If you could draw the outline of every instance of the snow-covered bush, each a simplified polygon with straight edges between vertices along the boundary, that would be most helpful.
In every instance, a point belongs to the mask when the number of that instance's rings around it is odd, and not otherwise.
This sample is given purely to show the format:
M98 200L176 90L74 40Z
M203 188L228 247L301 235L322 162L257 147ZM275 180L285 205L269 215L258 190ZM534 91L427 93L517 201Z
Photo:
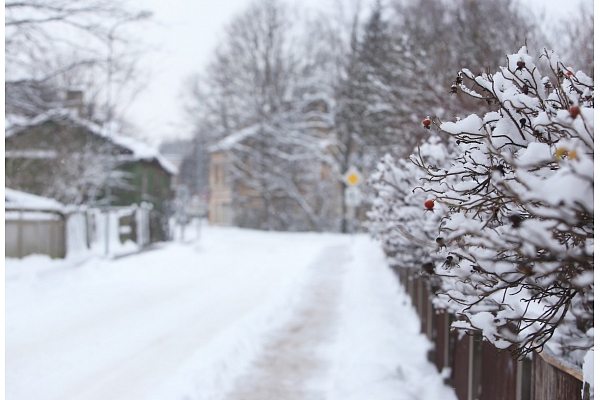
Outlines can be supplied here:
M423 267L433 269L433 261L440 261L436 250L441 243L435 242L439 235L440 222L446 211L445 207L441 205L428 210L425 206L428 196L423 190L415 190L421 183L418 178L421 172L417 166L408 159L396 160L389 154L382 158L375 172L369 177L368 184L376 194L371 209L367 214L369 220L366 225L372 233L380 240L391 267L411 268L420 272ZM433 136L417 150L423 159L429 166L442 165L449 161L448 150L438 137Z
M545 52L539 59L547 65L550 76L543 76L524 46L518 53L507 57L507 65L494 74L477 75L466 69L461 71L453 84L455 91L489 103L490 111L482 116L472 115L454 122L442 122L433 117L432 125L450 138L448 154L457 154L446 164L432 164L422 149L410 158L421 170L413 176L413 168L402 161L401 170L413 177L408 180L422 179L415 192L422 189L435 205L432 215L441 215L438 233L429 233L439 244L430 257L423 255L422 264L433 258L434 268L425 268L442 280L435 303L460 315L454 325L459 328L479 330L497 348L511 348L519 357L543 347L580 365L586 351L593 345L593 80L580 71L576 72L566 67L554 53ZM422 231L430 231L430 220L425 216L410 223ZM386 206L392 208L407 205L404 196ZM398 232L406 227L405 221L391 218L389 224L398 223ZM412 250L413 258L421 257L421 249ZM380 191L378 202L385 202L385 192ZM386 213L374 211L385 220Z

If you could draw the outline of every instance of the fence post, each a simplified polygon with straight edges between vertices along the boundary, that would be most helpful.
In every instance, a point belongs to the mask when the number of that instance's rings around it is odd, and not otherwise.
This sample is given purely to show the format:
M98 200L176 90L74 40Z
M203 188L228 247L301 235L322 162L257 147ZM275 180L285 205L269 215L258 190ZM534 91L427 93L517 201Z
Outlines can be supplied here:
M425 298L427 310L427 322L426 326L427 330L427 337L431 340L433 340L433 328L435 312L433 305L431 301L431 295L430 286L425 281L425 293L426 297Z
M468 339L468 367L467 390L467 400L474 400L473 394L474 368L474 343L473 336L469 334Z
M532 380L532 363L530 359L526 358L522 360L517 360L516 365L517 365L516 380L516 393L515 400L531 400Z
M446 310L444 310L444 325L446 328L444 331L444 362L443 360L444 367L451 367L450 360L450 351L451 353L450 344L450 321L449 312Z
M68 233L67 231L68 227L67 222L68 216L62 213L61 212L58 227L59 225L59 230L61 238L60 237L59 244L60 248L59 252L59 258L65 258L67 254L67 240L69 240L67 237Z
M580 371L574 369L567 365L565 365L559 360L547 354L534 352L533 354L532 391L532 400L544 400L550 398L557 400L568 400L581 398L583 386L583 377Z
M18 229L17 232L17 250L18 258L24 258L23 251L23 210L19 210L19 218L17 224Z

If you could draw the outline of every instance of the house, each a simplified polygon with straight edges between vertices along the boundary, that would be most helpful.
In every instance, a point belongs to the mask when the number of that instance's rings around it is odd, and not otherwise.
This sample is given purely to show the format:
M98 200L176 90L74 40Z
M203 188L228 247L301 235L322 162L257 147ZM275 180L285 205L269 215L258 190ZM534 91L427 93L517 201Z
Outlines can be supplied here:
M283 156L282 162L272 165L279 171L277 176L278 182L270 182L266 174L252 167L262 163L262 153L252 151L257 148L263 149L272 145L269 138L262 136L264 129L261 124L250 124L244 128L230 134L208 148L209 158L209 182L210 190L209 213L209 223L217 225L231 225L256 229L334 230L341 214L340 201L342 182L331 169L330 165L314 154L310 161L296 161L293 147L287 147L278 153L282 155L287 151L291 152L289 157ZM310 140L315 152L330 154L331 137L333 124L326 102L317 97L307 101L302 111L304 129L310 133ZM269 224L268 219L276 214L279 219L273 224ZM287 184L291 189L288 193L283 187ZM265 171L268 175L276 171Z
M249 196L249 189L245 187L241 181L235 182L230 174L233 147L243 142L248 138L256 133L255 126L242 130L225 138L209 148L209 185L210 189L209 212L209 222L214 225L237 225L241 221L235 221L233 211L233 198L235 192ZM258 195L250 196L256 200L252 203L259 203ZM261 207L255 205L254 208Z
M228 180L225 179L225 172L228 154L223 151L216 151L210 154L210 173L209 180L211 195L209 205L209 222L213 225L232 225L232 215L231 211L232 199L232 187L230 187Z
M42 196L53 198L65 204L87 204L93 206L125 206L146 204L152 207L151 220L152 241L168 239L168 228L169 202L172 197L171 180L178 170L155 149L137 139L120 135L116 126L106 127L80 117L74 108L57 108L31 118L14 115L7 115L5 130L5 183L7 187Z

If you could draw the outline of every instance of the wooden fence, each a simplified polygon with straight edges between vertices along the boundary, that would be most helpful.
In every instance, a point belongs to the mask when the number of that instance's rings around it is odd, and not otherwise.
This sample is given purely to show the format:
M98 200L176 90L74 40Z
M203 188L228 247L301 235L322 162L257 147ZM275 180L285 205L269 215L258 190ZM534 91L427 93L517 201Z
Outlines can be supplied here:
M106 209L89 209L84 211L68 212L49 210L22 210L5 208L5 257L16 258L21 258L34 254L41 254L48 255L53 258L64 258L68 251L68 234L83 235L84 246L89 249L94 241L105 240L98 233L98 220L105 221L100 215L106 215ZM149 210L143 208L129 207L113 207L107 211L117 215L119 240L122 244L129 240L134 242L141 248L159 240L162 236L154 231L162 228L155 223L153 226ZM76 232L69 231L67 221L73 214L81 214L86 227Z
M66 245L65 218L62 213L50 211L40 211L36 212L20 210L6 210L5 215L5 257L20 258L33 254L45 254L49 255L53 258L63 258L66 254Z
M513 358L509 351L500 351L477 334L471 335L460 333L450 327L454 316L446 312L436 311L431 302L431 292L428 278L412 270L404 268L394 268L409 296L421 320L421 330L433 342L434 347L430 354L430 359L440 371L445 368L451 368L451 374L446 383L453 387L459 400L571 400L582 399L583 379L581 371L545 354L535 354L531 357L521 361ZM587 384L583 396L583 400L590 400Z

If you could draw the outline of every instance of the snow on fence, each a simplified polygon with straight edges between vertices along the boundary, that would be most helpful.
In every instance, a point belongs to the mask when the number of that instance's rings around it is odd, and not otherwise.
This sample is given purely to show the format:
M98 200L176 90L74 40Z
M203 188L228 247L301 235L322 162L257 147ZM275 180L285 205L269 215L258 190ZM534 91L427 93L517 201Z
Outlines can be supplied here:
M64 217L61 213L52 211L39 211L11 210L7 209L5 213L5 257L21 258L33 254L46 254L53 258L64 258L67 252L65 238L65 222Z
M87 215L88 232L90 237L89 244L93 252L103 254L108 250L108 254L119 255L130 252L135 251L148 245L152 242L150 214L151 209L144 204L141 206L134 205L127 207L94 208L88 210ZM107 222L108 224L108 234L107 231Z
M104 209L66 206L54 200L5 188L5 257L14 258L22 258L32 254L43 254L54 258L79 257L91 254L104 254L106 247L106 238L109 238L109 254L116 255L139 250L151 243L150 207L133 205L129 207L113 207ZM109 231L106 236L106 215L108 211Z
M584 387L582 372L578 367L570 365L546 353L535 353L532 357L517 361L508 351L500 351L477 334L469 335L450 329L454 316L445 312L436 312L430 301L431 292L428 278L407 268L394 268L401 282L409 295L422 323L422 331L432 342L434 346L430 354L430 359L447 377L447 383L453 387L459 400L539 400L552 399L557 400L590 399L589 384Z

